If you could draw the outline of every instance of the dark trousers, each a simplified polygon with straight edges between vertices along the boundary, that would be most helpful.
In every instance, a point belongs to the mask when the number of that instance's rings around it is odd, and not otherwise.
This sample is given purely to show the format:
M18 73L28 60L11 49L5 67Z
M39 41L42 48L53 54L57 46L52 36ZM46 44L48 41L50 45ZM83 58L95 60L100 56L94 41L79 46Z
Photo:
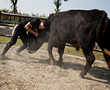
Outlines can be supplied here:
M19 28L21 27L17 26L14 31L10 41L7 43L2 52L1 55L5 55L7 52L11 47L12 45L13 47L14 43L15 45L19 36L23 44L17 51L18 53L25 49L26 47L27 49L28 41L28 36L25 29L23 28Z

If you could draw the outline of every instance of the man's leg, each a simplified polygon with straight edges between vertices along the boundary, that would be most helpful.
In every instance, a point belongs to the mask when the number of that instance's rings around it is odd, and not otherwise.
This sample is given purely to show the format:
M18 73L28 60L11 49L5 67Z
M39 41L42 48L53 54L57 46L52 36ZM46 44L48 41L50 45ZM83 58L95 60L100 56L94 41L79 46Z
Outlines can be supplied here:
M18 48L16 52L18 54L25 49L26 49L27 45L26 47L24 44Z
M28 35L24 34L25 35L20 36L21 42L22 40L23 45L17 49L16 53L18 54L22 51L27 48L28 40Z
M15 44L18 38L19 32L17 31L19 31L17 27L17 25L16 25L13 30L11 39L6 45L1 53L0 58L4 58L6 53L7 53L7 52L11 47L12 46Z
M11 41L7 43L2 52L0 56L0 58L4 58L6 53L7 53L7 52L11 47L12 46L16 43L17 39L17 36L12 36L11 40L9 40Z

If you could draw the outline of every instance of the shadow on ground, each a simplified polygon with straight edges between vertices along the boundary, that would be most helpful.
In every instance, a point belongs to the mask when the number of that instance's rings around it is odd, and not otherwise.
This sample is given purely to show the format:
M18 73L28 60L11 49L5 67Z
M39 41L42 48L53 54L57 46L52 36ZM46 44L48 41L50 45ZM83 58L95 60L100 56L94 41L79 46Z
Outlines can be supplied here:
M89 78L84 78L86 79L100 82L108 84L110 84L110 71L105 68L101 67L92 67L90 71L88 73L94 77L97 78L97 79L93 79L88 77ZM68 62L64 62L63 68L66 69L70 69L70 68L74 70L82 71L84 69L84 65L77 63ZM37 63L48 64L48 59L32 58L35 59L29 63ZM105 81L101 81L103 80L107 80ZM100 80L96 80L99 79L102 79ZM37 62L35 61L38 60Z
M86 79L96 81L108 84L110 84L110 70L107 69L102 67L98 67L94 66L96 67L92 67L90 71L88 73L92 76L98 79L102 79L100 80L96 80L89 77L84 78ZM84 69L84 65L80 64L77 64L69 62L64 62L64 68L67 69L72 68L74 70L80 70L80 71ZM100 81L102 80L107 80L105 81Z
M96 78L97 79L94 79L90 77L87 77L84 79L91 80L103 83L108 84L110 84L110 71L105 68L101 67L100 67L94 66L96 67L92 67L90 71L88 73L92 76ZM63 69L72 69L78 71L82 71L84 69L84 65L83 65L79 63L65 62L64 61ZM48 65L48 59L34 58L30 57L31 60L19 60L15 59L17 60L9 59L17 62L21 62L29 64L33 63L37 63L46 64ZM107 81L102 81L102 80L106 80Z

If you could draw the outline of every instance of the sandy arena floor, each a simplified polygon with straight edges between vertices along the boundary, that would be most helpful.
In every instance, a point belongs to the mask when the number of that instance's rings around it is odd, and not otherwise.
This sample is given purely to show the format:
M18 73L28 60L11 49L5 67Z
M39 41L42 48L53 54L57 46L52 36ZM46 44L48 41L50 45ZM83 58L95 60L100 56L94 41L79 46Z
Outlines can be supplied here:
M80 73L83 68L84 68L85 61L86 60L79 57L76 57L72 55L69 55L65 54L64 57L64 64L63 68L53 65L48 65L48 54L47 50L42 49L42 48L37 52L31 55L32 54L28 54L26 50L21 53L21 55L16 55L16 47L12 47L7 54L8 59L4 60L0 60L0 90L110 90L110 71L108 71L107 67L105 62L98 60L97 59L93 66L93 67L89 72L86 77L86 79L82 79L80 76ZM57 61L58 56L56 52L54 52L54 55ZM3 47L2 45L1 47Z

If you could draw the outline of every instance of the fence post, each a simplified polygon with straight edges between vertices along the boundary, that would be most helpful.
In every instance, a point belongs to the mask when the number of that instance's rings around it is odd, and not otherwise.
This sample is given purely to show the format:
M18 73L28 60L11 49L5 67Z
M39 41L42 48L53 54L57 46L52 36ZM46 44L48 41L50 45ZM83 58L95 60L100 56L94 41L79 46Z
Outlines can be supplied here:
M0 12L0 24L1 22L1 10Z

